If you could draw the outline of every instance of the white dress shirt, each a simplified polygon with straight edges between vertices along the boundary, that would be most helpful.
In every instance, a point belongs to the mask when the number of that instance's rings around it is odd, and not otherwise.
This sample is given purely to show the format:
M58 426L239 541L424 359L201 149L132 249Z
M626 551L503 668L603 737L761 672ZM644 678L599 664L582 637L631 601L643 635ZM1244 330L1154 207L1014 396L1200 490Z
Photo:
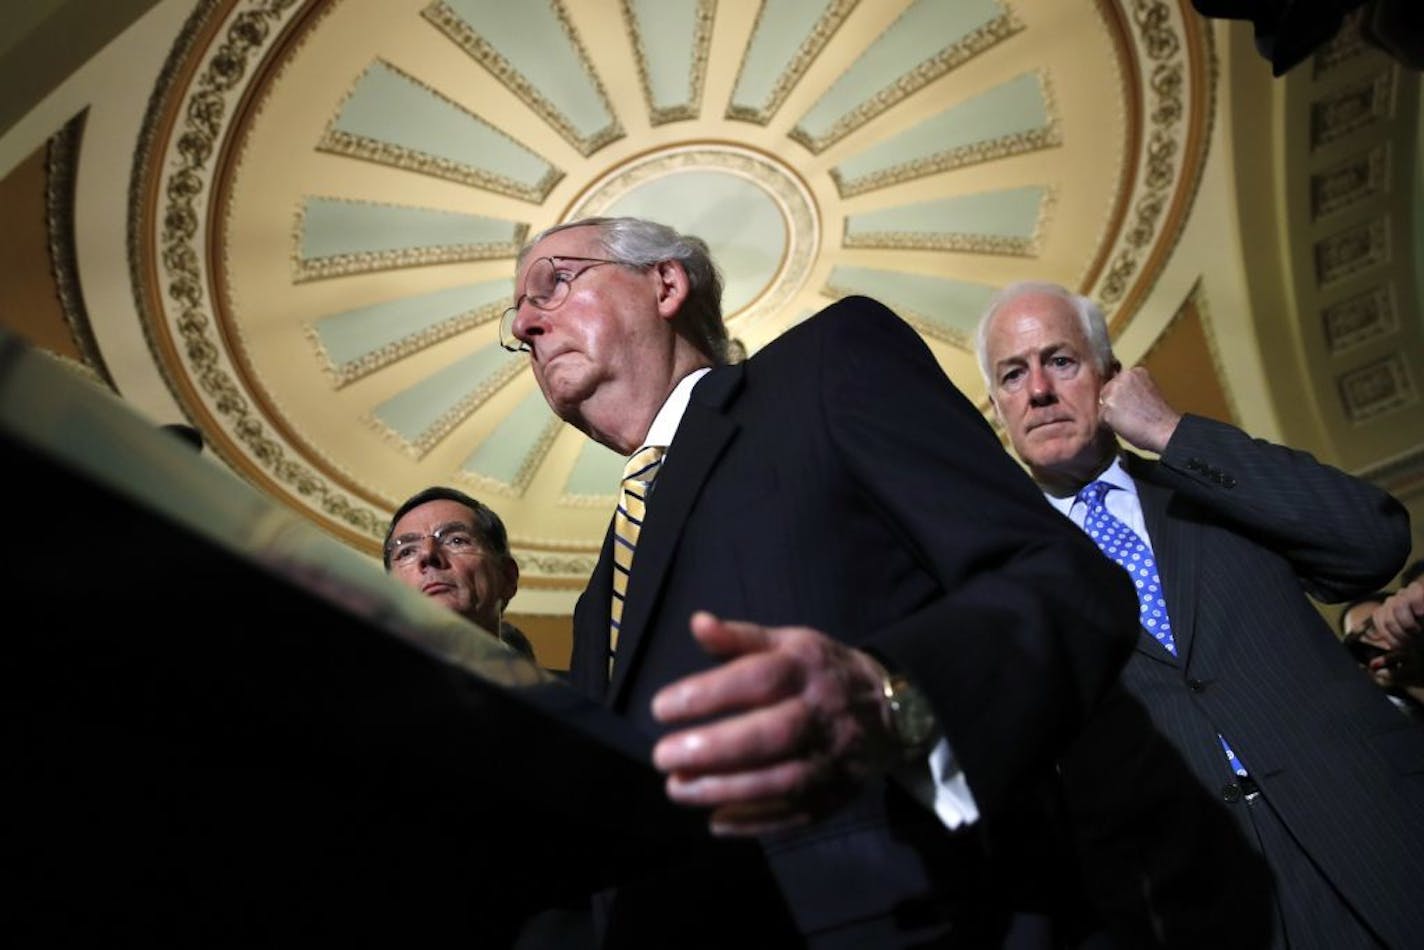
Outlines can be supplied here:
M1120 457L1115 457L1110 466L1093 481L1105 481L1118 489L1107 492L1104 499L1107 510L1133 530L1151 552L1152 546L1151 540L1145 524L1135 483L1124 467ZM1081 530L1086 519L1087 504L1072 496L1061 498L1045 494L1046 498L1054 508L1070 518Z

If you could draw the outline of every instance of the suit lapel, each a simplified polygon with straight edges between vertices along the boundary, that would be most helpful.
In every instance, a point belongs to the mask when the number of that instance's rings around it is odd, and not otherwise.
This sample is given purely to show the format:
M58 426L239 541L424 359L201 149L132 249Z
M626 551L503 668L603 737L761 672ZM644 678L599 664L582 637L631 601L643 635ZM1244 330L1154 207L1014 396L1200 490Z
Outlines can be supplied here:
M612 591L613 539L612 524L610 520L599 559L588 584L575 609L574 642L570 676L573 685L594 699L606 700L608 686L608 656Z
M1138 490L1139 500L1165 596L1177 653L1176 662L1185 668L1190 660L1195 622L1196 582L1198 575L1199 545L1196 533L1178 519L1169 516L1168 509L1174 493L1150 480L1152 463L1129 456L1129 468ZM1144 632L1144 636L1162 656L1171 656L1152 637Z
M619 654L615 661L609 693L610 703L618 702L645 639L646 630L686 521L698 495L738 425L724 414L723 409L740 388L745 370L739 365L715 369L697 383L650 496L645 524L639 537L620 627Z

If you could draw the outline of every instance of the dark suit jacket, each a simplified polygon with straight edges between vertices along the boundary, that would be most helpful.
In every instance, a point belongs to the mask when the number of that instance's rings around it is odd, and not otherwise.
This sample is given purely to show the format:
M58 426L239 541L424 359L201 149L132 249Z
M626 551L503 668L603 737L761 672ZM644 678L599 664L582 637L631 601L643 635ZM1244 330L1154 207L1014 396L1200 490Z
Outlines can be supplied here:
M1128 457L1166 595L1179 657L1173 657L1143 630L1121 680L1185 757L1193 773L1247 829L1248 818L1216 736L1224 735L1296 839L1361 917L1391 946L1419 945L1424 928L1424 730L1398 713L1353 662L1304 593L1332 602L1378 587L1391 577L1409 553L1408 515L1394 499L1369 484L1321 464L1307 454L1254 439L1226 424L1187 415L1158 462Z
M1218 789L1203 788L1175 745L1158 730L1139 700L1119 685L1100 706L1060 763L1059 786L1062 809L1057 821L1069 837L1062 850L1071 854L1091 922L1116 940L1118 946L1135 950L1259 950L1272 946L1277 923L1273 874L1244 828L1220 805ZM1073 874L1060 871L1059 880L1070 880Z
M666 731L650 717L650 699L661 686L713 664L691 639L687 620L696 609L771 625L807 625L876 654L923 686L987 821L1011 811L1022 788L1050 765L1115 678L1135 634L1136 602L1126 578L1070 523L1056 519L1028 477L1009 459L981 415L948 381L923 342L905 323L873 300L852 296L793 329L745 363L715 369L697 384L652 493L629 584L613 680L605 681L611 570L609 544L575 610L571 681L654 736ZM951 928L964 945L996 939L984 855L994 847L980 828L954 836L889 781L876 781L851 807L810 829L763 840L772 893L790 917L788 932L822 934L854 922L885 916L893 929ZM650 883L637 912L612 910L611 933L630 920L666 919L668 946L725 928L718 940L759 934L744 908L668 875Z

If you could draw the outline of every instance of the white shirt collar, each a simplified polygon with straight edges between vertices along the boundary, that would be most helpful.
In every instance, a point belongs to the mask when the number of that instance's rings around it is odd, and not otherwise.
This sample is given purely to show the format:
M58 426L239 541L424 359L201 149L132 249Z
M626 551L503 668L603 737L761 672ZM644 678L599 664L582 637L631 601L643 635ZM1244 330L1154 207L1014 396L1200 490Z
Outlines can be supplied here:
M670 446L686 410L693 389L697 383L712 367L703 367L691 372L680 380L669 395L656 415L640 448L653 445L666 447Z
M1106 469L1093 480L1104 481L1119 489L1124 490L1136 496L1136 486L1123 464L1121 456L1117 454ZM1076 495L1058 497L1045 493L1047 500L1061 513L1068 515L1077 500Z

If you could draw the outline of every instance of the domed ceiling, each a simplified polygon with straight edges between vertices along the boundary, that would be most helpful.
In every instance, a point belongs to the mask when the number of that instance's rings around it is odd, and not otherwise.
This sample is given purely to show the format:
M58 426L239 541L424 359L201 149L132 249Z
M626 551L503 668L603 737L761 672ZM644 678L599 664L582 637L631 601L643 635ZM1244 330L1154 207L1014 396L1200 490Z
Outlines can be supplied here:
M140 314L174 396L226 463L349 542L375 554L389 512L405 495L433 483L454 484L489 501L508 521L526 589L572 593L582 586L606 529L621 461L550 414L522 357L497 346L498 313L511 302L515 252L535 232L589 213L650 216L706 238L726 276L728 328L751 352L842 295L862 292L888 302L922 333L954 381L982 402L983 388L966 339L993 289L1025 276L1062 282L1102 301L1117 333L1127 328L1173 246L1196 188L1212 120L1209 34L1184 3L1149 0L913 0L909 2L695 0L306 2L257 0L199 5L174 48L146 119L131 194L130 241Z

